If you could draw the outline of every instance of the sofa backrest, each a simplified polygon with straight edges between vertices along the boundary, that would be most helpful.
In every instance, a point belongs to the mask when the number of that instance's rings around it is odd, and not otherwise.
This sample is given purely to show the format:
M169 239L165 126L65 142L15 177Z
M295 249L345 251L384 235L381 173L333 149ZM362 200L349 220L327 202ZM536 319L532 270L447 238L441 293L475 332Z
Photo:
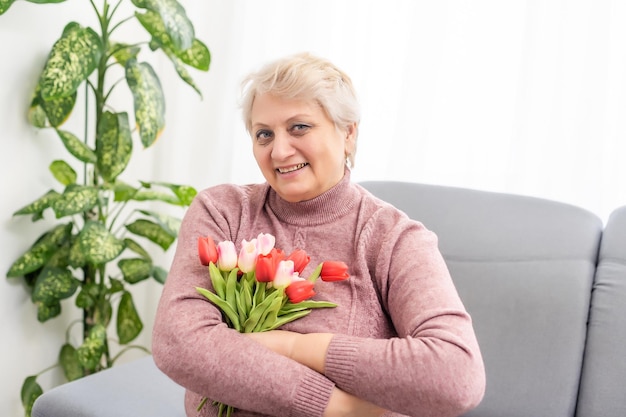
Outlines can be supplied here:
M583 367L577 417L626 417L626 206L614 211L609 218L602 237L599 260L591 300L591 308L588 327L588 337Z
M463 301L472 317L486 366L487 388L483 402L465 417L572 417L575 413L585 342L590 297L602 230L602 221L592 213L570 205L537 198L448 187L400 182L363 182L363 186L380 198L391 203L435 232L439 238L439 245Z

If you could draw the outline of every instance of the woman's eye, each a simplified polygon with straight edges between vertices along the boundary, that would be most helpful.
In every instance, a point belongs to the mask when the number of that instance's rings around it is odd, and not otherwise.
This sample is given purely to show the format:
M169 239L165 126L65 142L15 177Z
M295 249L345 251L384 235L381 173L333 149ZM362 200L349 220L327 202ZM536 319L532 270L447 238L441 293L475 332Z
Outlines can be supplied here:
M291 129L292 133L296 135L301 135L307 132L310 127L309 125L303 124L296 124L291 127Z
M261 130L256 133L256 138L258 143L262 144L266 144L270 141L272 137L272 133L270 131L266 130Z

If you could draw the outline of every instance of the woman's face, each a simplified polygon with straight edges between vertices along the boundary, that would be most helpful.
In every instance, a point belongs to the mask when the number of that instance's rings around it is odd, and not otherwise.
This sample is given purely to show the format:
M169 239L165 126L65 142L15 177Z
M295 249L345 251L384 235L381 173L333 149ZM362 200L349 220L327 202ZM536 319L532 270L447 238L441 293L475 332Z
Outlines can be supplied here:
M337 129L331 120L316 102L280 98L267 93L256 97L251 110L251 130L254 156L265 178L278 195L289 202L296 202L309 200L318 196L337 184L343 178L346 154L354 149L356 130L356 123L345 131Z

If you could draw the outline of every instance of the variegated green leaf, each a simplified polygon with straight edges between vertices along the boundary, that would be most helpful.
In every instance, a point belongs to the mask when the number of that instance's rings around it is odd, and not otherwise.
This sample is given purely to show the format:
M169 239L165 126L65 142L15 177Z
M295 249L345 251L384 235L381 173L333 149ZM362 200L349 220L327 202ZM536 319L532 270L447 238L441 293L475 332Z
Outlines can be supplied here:
M110 287L108 291L111 295L112 294L123 291L124 289L124 283L120 280L110 277Z
M33 375L34 376L29 376L25 379L21 388L21 398L25 411L27 417L30 417L33 405L36 399L43 394L43 390L36 380L37 376Z
M152 184L168 188L177 196L182 206L189 206L197 194L197 190L191 186L160 182L157 182Z
M131 232L135 234L146 238L160 246L163 250L167 250L169 247L175 240L177 236L173 234L158 224L144 219L140 219L130 224L126 225L126 228Z
M143 258L147 260L152 260L151 256L149 254L143 247L133 240L129 238L125 238L124 241L126 248L134 252L139 255Z
M53 203L60 195L60 194L52 189L45 194L41 197L32 203L16 211L13 215L24 215L33 214L37 216L37 220L42 218L42 214L45 209L51 207Z
M42 128L47 126L48 121L50 126L57 127L64 123L69 117L75 104L76 96L76 92L66 97L57 98L45 100L41 97L41 87L37 84L29 109L28 118L31 124L36 127Z
M44 112L51 126L57 127L63 124L70 116L75 104L77 94L75 92L67 96L40 101L40 105Z
M117 332L120 344L127 344L136 338L140 333L143 328L143 324L136 310L132 296L129 292L124 292L120 301L117 314Z
M65 1L67 0L25 0L32 3L41 4L60 3Z
M113 309L111 304L108 298L103 299L105 300L99 302L96 306L93 317L94 323L100 324L106 328L109 324L113 313Z
M33 289L32 298L33 302L40 302L47 305L50 305L58 301L69 297L73 295L78 287L79 281L75 279L69 269L49 268L45 268L38 277Z
M185 11L181 4L175 0L133 0L133 4L138 7L146 9L155 13L159 16L163 26L163 30L171 40L173 46L175 50L184 50L190 48L195 35L193 25L187 16Z
M123 259L118 262L118 266L123 275L125 281L131 284L134 284L150 277L152 269L152 262L144 258L131 258L127 259Z
M91 371L93 371L97 369L100 363L101 358L106 348L106 330L104 326L97 324L92 328L80 347L77 349L77 353L80 364L85 368Z
M77 295L75 301L75 305L79 308L86 309L90 309L95 306L100 290L98 285L93 283L83 284L81 289Z
M68 97L75 93L79 85L96 69L102 53L102 46L98 35L90 28L84 28L75 22L70 22L64 29L62 37L54 44L47 61L40 79L41 94L44 100Z
M139 201L159 201L167 203L173 205L181 205L179 200L176 196L162 192L151 190L141 190L132 196L132 200Z
M40 302L36 303L37 307L37 318L39 322L44 322L60 315L61 313L61 305L59 301L57 301L50 304L45 304Z
M63 370L65 376L68 381L72 381L80 378L84 376L84 372L82 367L79 361L77 351L71 344L67 343L62 346L59 355L59 362Z
M41 106L38 104L36 105L31 105L28 111L27 118L31 125L37 128L46 128L47 117L45 112Z
M88 221L80 232L79 237L80 246L85 259L92 264L103 264L114 259L125 249L124 242L116 237L101 223L93 221Z
M100 174L106 181L113 182L117 176L124 171L129 161L132 154L132 139L127 113L118 113L104 112L97 130L96 143L97 167Z
M32 247L14 262L7 273L7 277L20 277L37 270L44 266L57 249L63 245L71 235L72 224L62 224L56 226L52 229L44 234Z
M152 273L153 278L158 282L162 284L164 284L166 280L168 273L168 271L163 268L158 266L154 266Z
M117 180L113 186L114 196L114 201L119 202L123 202L127 201L132 200L134 195L139 191L134 187L128 184L121 181Z
M76 183L77 175L74 169L68 164L62 160L55 160L50 164L49 169L57 181L58 181L65 186Z
M141 49L138 45L131 45L123 43L111 43L109 51L109 55L110 53L118 63L124 67L126 66L126 62L131 59L136 59Z
M57 218L59 218L85 212L95 207L98 201L98 188L87 186L73 185L68 187L60 197L54 200L52 207Z
M204 43L197 39L194 39L191 48L181 51L175 54L181 59L181 61L187 65L202 71L208 71L210 66L211 58L210 52L208 48Z
M74 268L80 268L84 266L87 262L78 239L76 239L73 243L70 249L68 256L68 264Z
M166 230L169 234L173 236L177 236L179 232L181 221L179 218L175 217L162 213L151 211L143 210L139 210L139 212L156 220L158 224Z
M56 130L64 145L71 155L75 157L79 160L86 163L94 163L97 161L97 157L94 151L82 141L70 132L56 129Z
M176 55L172 52L168 50L163 50L172 62L176 71L181 79L190 86L202 97L202 93L198 86L197 86L189 73L185 67L182 60Z
M143 146L147 148L154 143L164 128L165 122L165 100L159 79L151 66L147 63L139 63L135 60L128 60L126 67L126 79L134 99L135 118Z

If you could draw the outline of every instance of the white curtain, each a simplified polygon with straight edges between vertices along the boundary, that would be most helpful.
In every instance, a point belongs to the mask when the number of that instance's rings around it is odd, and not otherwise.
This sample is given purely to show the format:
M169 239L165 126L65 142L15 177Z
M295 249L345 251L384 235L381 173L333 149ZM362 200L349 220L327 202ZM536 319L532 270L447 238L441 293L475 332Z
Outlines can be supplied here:
M195 25L197 36L209 46L213 59L210 72L193 74L205 97L201 99L176 77L165 58L157 64L165 77L168 127L153 152L153 178L192 184L199 188L226 181L241 183L263 181L251 154L238 106L239 83L245 74L270 60L304 50L329 58L351 75L361 98L362 116L354 180L393 179L515 193L558 200L591 210L605 220L615 207L626 204L626 2L619 0L475 0L471 1L367 0L189 0L182 2Z

